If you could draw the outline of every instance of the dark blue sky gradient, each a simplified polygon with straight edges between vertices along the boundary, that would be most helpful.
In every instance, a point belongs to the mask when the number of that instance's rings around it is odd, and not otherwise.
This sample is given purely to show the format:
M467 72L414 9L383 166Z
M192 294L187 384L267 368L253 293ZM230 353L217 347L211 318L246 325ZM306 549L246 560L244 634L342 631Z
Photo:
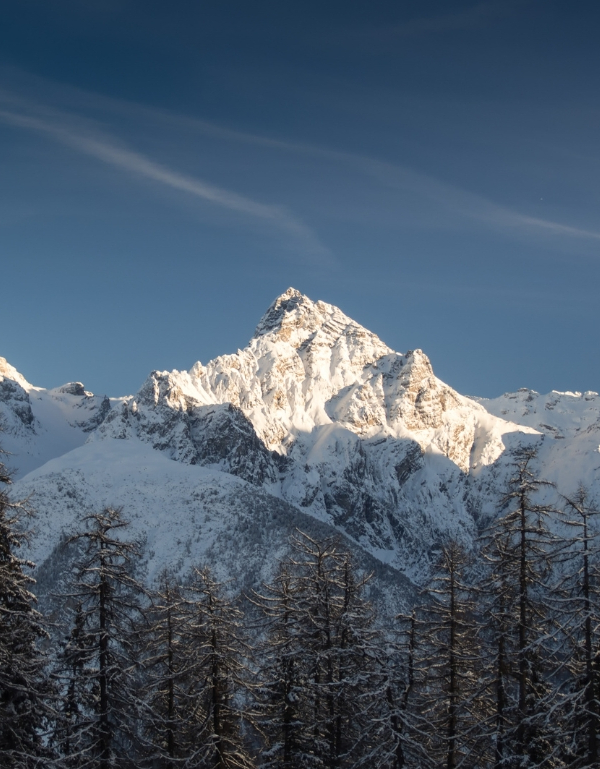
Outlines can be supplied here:
M534 0L475 2L154 2L135 0L22 0L4 9L0 33L0 250L2 284L1 353L35 384L52 387L77 378L95 392L117 395L135 391L151 369L184 368L245 345L269 303L289 286L337 305L400 351L420 346L431 357L436 374L463 393L491 396L526 385L541 391L600 389L598 298L600 271L600 11L593 4Z

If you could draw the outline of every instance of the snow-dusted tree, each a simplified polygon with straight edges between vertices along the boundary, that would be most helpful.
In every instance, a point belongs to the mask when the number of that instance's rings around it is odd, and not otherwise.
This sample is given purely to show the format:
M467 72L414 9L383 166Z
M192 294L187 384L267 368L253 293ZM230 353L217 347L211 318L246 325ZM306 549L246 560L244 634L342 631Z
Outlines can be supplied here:
M372 702L367 725L371 735L372 748L363 765L385 769L402 769L427 766L427 753L424 743L423 721L417 709L417 701L419 693L420 673L418 669L417 629L418 625L417 612L414 608L410 615L398 615L392 638L379 643L378 655L380 670L380 681L376 682L370 695Z
M0 765L5 769L48 766L49 756L43 745L41 733L47 726L49 712L47 698L51 691L45 671L45 660L37 645L39 640L45 635L41 617L34 607L36 599L29 589L35 580L26 573L34 564L16 556L25 539L20 518L26 511L24 504L10 500L7 491L11 476L0 462Z
M262 609L267 620L265 641L259 648L261 663L261 683L257 690L258 718L267 741L267 746L261 757L261 766L282 769L291 769L305 765L304 746L307 740L303 718L305 661L300 652L302 632L299 587L288 562L281 562L279 571L273 583L264 585L260 594L255 593L252 601Z
M122 539L121 532L128 524L117 509L108 508L83 518L84 529L70 538L72 545L82 547L83 552L75 567L76 577L70 594L64 598L75 605L73 625L60 659L59 675L62 680L64 695L64 716L57 730L55 741L66 766L102 769L133 765L136 701L134 695L133 625L138 618L143 600L143 591L133 575L135 562L139 555L137 544Z
M554 602L564 638L565 665L570 675L564 680L565 692L561 730L564 741L564 758L568 766L580 768L597 767L600 762L600 596L598 581L600 564L597 519L599 512L590 502L589 494L581 485L575 495L565 499L566 507L562 521L573 534L566 537L560 560L561 582L555 592Z
M62 706L58 715L53 742L59 748L61 755L61 765L67 769L76 769L86 758L80 754L81 734L86 714L94 713L97 696L97 687L91 686L86 663L90 655L93 640L85 631L85 617L82 605L78 603L70 633L59 656L58 667L58 676L63 679Z
M475 591L479 614L482 620L483 640L484 675L487 686L488 713L481 718L479 732L488 742L493 755L490 765L497 769L510 765L507 758L510 754L508 742L508 737L514 717L515 687L514 661L516 657L514 608L518 601L518 587L508 576L509 557L507 551L511 549L509 534L494 532L494 536L485 544L484 553L489 573Z
M418 609L415 622L414 681L415 694L412 704L411 738L421 746L421 755L417 758L418 766L449 769L485 767L489 765L488 744L479 728L480 722L486 718L486 700L481 665L480 629L470 586L466 583L465 574L471 560L460 544L451 541L442 550L438 567L424 593L429 600Z
M161 573L156 591L151 594L151 604L147 610L140 630L145 703L142 717L146 759L154 766L169 769L181 763L182 754L181 735L192 707L186 707L187 662L184 641L190 616L181 587L166 569Z
M377 766L375 735L370 728L375 712L373 705L383 678L378 653L378 635L373 628L373 609L363 596L367 578L358 577L350 556L334 538L319 542L300 532L292 541L294 556L282 568L278 579L258 599L270 620L263 678L263 725L271 744L262 758L262 765L273 767L340 767Z
M197 717L197 695L202 683L197 677L206 674L197 663L198 638L192 627L196 615L194 602L187 597L181 584L168 570L164 570L159 577L157 588L151 595L151 603L147 610L140 631L143 678L143 733L145 764L157 769L170 769L181 766L190 769L204 765L204 755L198 752L194 739Z
M548 585L553 569L557 543L548 526L549 518L557 513L552 506L536 502L536 496L551 484L536 477L533 468L537 451L527 447L516 454L513 474L509 480L501 505L507 511L496 520L485 535L484 555L489 567L489 576L486 583L487 601L482 607L487 621L488 654L486 659L487 675L493 687L489 701L495 712L490 722L490 738L495 750L494 767L549 767L560 766L558 745L559 731L555 722L557 698L556 681L558 642L549 606L550 600Z
M226 594L222 585L214 579L208 569L195 570L193 581L186 589L192 615L186 622L180 640L186 667L175 672L185 681L185 689L179 688L180 710L185 715L179 722L181 760L175 765L211 769L245 769L254 765L244 743L244 724L252 719L248 710L248 671L247 667L248 647L244 639L242 612ZM167 709L169 687L167 681Z

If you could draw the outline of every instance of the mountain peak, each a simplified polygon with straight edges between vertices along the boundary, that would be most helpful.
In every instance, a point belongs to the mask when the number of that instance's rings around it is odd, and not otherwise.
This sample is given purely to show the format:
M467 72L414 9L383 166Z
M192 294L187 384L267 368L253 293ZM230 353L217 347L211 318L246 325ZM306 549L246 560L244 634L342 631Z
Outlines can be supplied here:
M31 387L30 383L3 357L0 357L0 378L7 379L17 382L22 387L26 389Z
M58 394L67 394L76 396L87 397L92 397L93 393L86 391L84 385L80 382L69 382L51 391L52 392L56 392Z
M357 335L370 340L370 345L378 349L378 356L392 351L375 335L347 316L338 307L319 300L315 302L294 288L290 288L273 302L257 326L253 339L258 340L268 337L272 341L287 342L298 351L313 338L331 347L342 337L349 338Z
M302 315L309 311L314 307L314 303L306 296L296 289L290 287L285 292L275 299L257 325L254 337L263 336L273 331L282 327L287 316L292 315Z
M304 295L299 291L293 287L289 287L276 301L288 298L303 298Z

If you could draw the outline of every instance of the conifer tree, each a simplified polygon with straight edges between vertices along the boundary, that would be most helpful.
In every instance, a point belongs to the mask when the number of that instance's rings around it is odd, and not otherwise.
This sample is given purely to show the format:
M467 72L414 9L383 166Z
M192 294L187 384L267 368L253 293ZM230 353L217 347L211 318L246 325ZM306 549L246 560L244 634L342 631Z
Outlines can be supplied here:
M67 769L77 769L85 760L85 752L81 755L80 750L86 728L93 729L95 708L97 699L97 686L90 683L91 672L88 666L89 659L93 657L93 640L86 631L83 607L80 602L76 608L70 634L60 654L58 676L63 682L65 690L62 697L62 706L57 719L53 743L58 746L62 757L61 766Z
M581 485L572 498L564 497L566 508L563 521L570 533L565 539L560 560L562 576L561 582L555 590L554 602L564 640L564 662L569 674L565 682L565 699L560 727L564 738L564 757L569 766L579 769L598 766L600 759L600 596L598 580L600 566L597 521L599 511L592 506L586 489Z
M423 737L422 720L417 712L416 701L418 694L417 645L417 612L414 608L410 614L397 616L392 640L380 637L377 652L381 677L370 696L372 701L368 727L372 735L372 749L362 764L383 769L403 769L420 766L427 758Z
M249 649L243 635L243 614L226 595L223 586L215 580L208 569L194 571L194 578L187 590L192 615L186 626L183 642L187 659L186 676L186 699L184 706L188 714L182 736L183 766L211 769L249 769L254 765L245 743L244 727L252 720L249 710L249 689L247 661Z
M11 481L10 474L0 461L0 766L7 769L45 766L50 759L41 735L47 728L50 715L48 699L51 689L45 670L45 659L38 646L38 641L46 635L41 616L35 608L35 598L30 589L35 580L26 572L34 566L31 562L19 557L17 552L27 539L22 527L22 515L27 512L24 503L10 500L7 488Z
M143 724L147 756L152 766L162 766L169 769L177 765L176 760L182 758L181 732L185 730L186 713L186 661L183 641L189 616L181 588L166 569L160 576L156 591L151 594L151 603L146 612L147 624L143 623L140 633L143 658L144 693Z
M479 730L484 739L488 740L493 757L490 765L497 769L510 765L507 758L510 754L508 737L514 718L514 706L516 643L515 639L514 608L518 599L518 587L508 575L510 535L495 532L491 540L486 543L483 557L487 560L488 574L476 591L478 613L482 617L484 673L486 683L488 704L488 717L481 718Z
M132 649L134 641L133 625L141 610L144 592L132 574L139 554L136 544L122 539L119 533L129 524L122 517L120 509L106 508L83 519L84 528L70 539L71 544L83 546L83 554L76 564L73 591L65 598L76 604L73 626L61 657L59 674L63 683L64 697L63 718L57 730L56 742L66 766L110 769L134 765L136 712L134 664Z
M252 602L261 608L266 619L266 640L259 649L261 660L261 680L257 695L258 718L268 744L261 757L261 766L282 769L291 769L302 766L304 745L307 741L302 712L304 677L304 660L299 654L302 630L298 599L297 583L291 572L290 563L282 562L279 566L279 571L273 583L264 585L261 594L255 593Z
M495 751L494 766L498 769L505 767L560 767L558 744L559 732L554 721L558 697L556 682L558 642L556 630L550 610L549 580L553 572L558 542L549 527L549 519L557 514L554 507L536 501L536 495L553 485L537 478L534 472L536 449L526 448L516 453L513 473L501 503L506 512L498 518L486 533L483 551L488 564L487 601L482 607L487 619L488 654L486 660L488 678L493 687L490 699L494 714L491 720L489 736Z
M292 542L294 557L283 566L277 580L256 598L269 618L267 660L263 673L263 727L270 739L270 745L262 759L262 765L281 768L375 766L375 734L370 728L374 714L373 701L382 678L377 658L377 634L373 628L373 609L363 596L367 578L358 578L350 557L333 538L319 542L300 532ZM371 763L364 763L367 755L371 756Z
M197 649L196 636L191 627L195 617L194 604L185 594L185 590L166 569L160 576L156 590L151 595L151 602L140 632L143 663L144 692L143 725L146 764L156 769L184 766L188 769L203 765L203 755L199 753L193 737L196 722L197 692L200 683L195 676L204 674L197 664Z
M429 600L418 609L415 624L415 694L412 705L414 741L420 743L422 751L418 761L420 766L453 769L460 767L476 769L487 765L489 759L487 745L478 728L480 722L485 716L485 689L482 680L479 628L471 588L466 582L465 573L471 561L463 549L457 542L451 542L443 548L438 567L424 593Z

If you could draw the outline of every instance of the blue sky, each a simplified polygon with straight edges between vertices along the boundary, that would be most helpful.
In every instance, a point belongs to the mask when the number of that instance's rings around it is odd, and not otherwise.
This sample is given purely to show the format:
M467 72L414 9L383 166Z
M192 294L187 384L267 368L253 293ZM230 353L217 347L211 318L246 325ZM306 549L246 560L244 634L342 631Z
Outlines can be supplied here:
M184 368L245 345L269 303L289 286L337 305L399 351L420 347L431 357L436 374L463 393L493 396L525 386L542 391L600 389L598 294L600 271L600 12L594 4L531 0L468 2L196 2L120 0L23 0L4 10L0 34L0 256L2 283L2 354L33 383L51 387L76 378L95 392L115 395L135 392L151 369Z

